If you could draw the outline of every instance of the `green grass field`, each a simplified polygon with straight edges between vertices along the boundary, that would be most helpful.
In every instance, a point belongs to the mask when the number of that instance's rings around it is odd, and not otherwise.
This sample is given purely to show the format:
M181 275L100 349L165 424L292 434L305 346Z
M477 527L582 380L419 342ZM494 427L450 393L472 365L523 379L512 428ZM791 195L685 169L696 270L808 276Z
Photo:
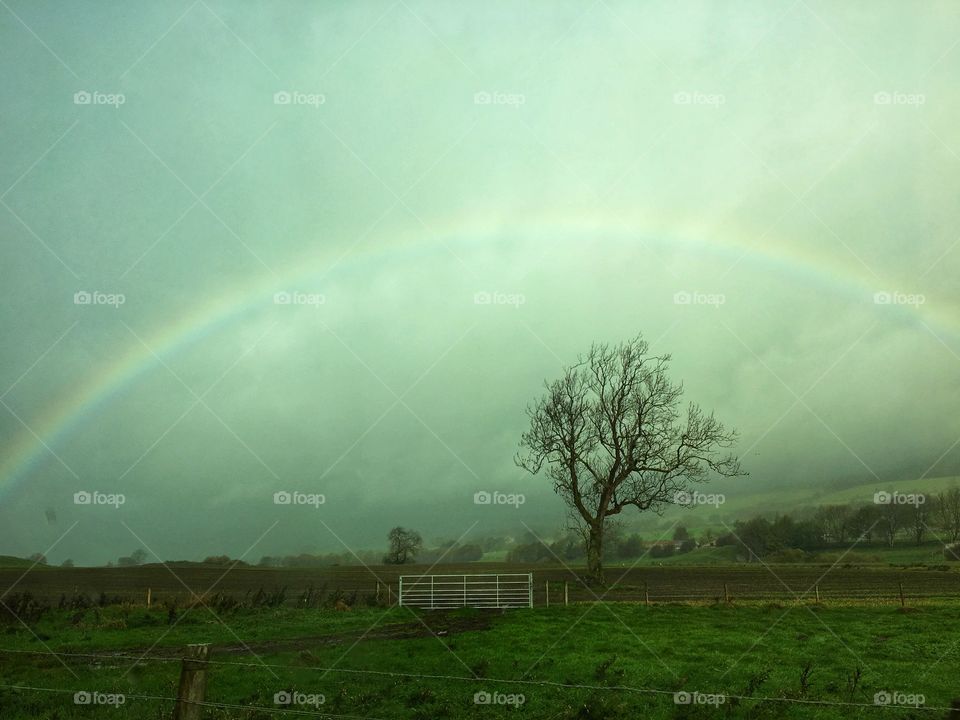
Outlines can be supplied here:
M302 712L370 718L710 718L873 718L881 711L873 705L876 693L923 696L926 709L885 708L882 717L942 717L947 713L928 709L946 706L960 694L956 625L960 619L960 605L942 604L909 609L861 605L670 605L600 604L494 612L415 613L405 608L364 608L345 612L287 609L223 613L219 618L201 607L186 613L172 630L163 611L129 607L49 612L29 630L18 624L8 626L2 641L0 706L4 720L91 718L170 718L170 698L176 695L180 648L189 642L211 642L214 649L206 700L231 707L207 707L208 718L299 717L273 702L276 692L298 692L316 703L296 706ZM76 690L125 694L125 702L118 706L73 704ZM675 704L674 692L699 693L724 696L723 704ZM522 693L523 705L475 704L475 694L486 692L501 700ZM113 656L54 658L46 650ZM149 648L152 660L136 661Z

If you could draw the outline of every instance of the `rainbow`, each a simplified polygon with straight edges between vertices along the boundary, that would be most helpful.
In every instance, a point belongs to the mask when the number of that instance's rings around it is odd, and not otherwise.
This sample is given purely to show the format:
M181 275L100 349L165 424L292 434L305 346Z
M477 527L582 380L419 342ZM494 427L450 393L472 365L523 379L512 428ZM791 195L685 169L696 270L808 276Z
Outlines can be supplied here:
M350 261L333 263L342 271L361 270L365 262L380 262L399 256L409 260L411 251L436 252L446 247L474 248L504 237L539 239L553 243L590 238L605 242L613 240L656 243L738 259L821 285L854 298L869 299L874 291L898 289L893 280L879 289L877 279L864 269L841 265L835 258L816 256L769 243L751 242L749 237L763 237L759 232L744 232L710 241L701 239L717 235L714 227L680 219L653 221L648 217L641 218L619 215L617 221L581 214L564 217L554 214L549 217L531 217L501 221L479 218L443 225L448 228L417 248L404 245L395 247L382 243L362 253L352 253ZM92 373L72 392L62 397L7 443L0 471L0 498L30 477L31 471L84 420L158 364L160 359L180 352L218 330L224 328L271 304L275 292L298 290L309 291L327 276L332 258L329 254L301 257L276 274L266 272L252 282L238 286L208 301L189 316L181 317L144 338L145 346L133 337L127 350L114 361ZM900 314L909 313L915 321L933 327L954 338L960 335L959 313L927 304L914 308L903 308Z

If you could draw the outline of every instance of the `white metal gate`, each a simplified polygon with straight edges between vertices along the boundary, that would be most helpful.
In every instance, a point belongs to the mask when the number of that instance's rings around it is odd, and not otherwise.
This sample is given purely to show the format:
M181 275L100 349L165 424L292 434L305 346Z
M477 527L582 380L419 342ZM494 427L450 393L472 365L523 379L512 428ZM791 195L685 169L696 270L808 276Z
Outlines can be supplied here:
M404 575L400 577L399 592L399 605L432 609L468 607L481 608L533 607L533 586L532 573L521 574Z

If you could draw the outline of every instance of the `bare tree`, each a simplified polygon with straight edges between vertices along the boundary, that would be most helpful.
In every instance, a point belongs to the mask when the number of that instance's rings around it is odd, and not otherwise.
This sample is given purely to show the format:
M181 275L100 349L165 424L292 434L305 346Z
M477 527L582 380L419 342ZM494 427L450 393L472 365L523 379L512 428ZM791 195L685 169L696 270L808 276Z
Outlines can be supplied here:
M904 526L912 525L911 511L908 506L896 503L892 499L889 503L878 505L878 527L881 532L888 547L893 547L897 535Z
M565 370L561 378L545 384L546 394L526 409L531 425L521 438L516 464L535 475L544 467L558 494L563 498L585 539L589 574L595 582L604 583L602 563L604 531L611 518L629 507L661 513L667 504L680 504L693 483L706 482L710 472L725 476L743 475L736 457L720 452L734 443L737 435L691 402L684 413L679 409L683 385L671 383L667 376L670 355L649 356L647 344L640 336L615 346L593 344L587 356Z
M403 564L413 561L422 547L422 539L419 533L397 526L388 533L389 551L382 561L386 564Z
M853 510L850 520L851 539L858 541L864 540L869 542L878 531L877 527L880 523L880 516L877 505L869 504L858 507Z
M127 567L140 565L148 558L146 551L141 548L138 548L133 551L130 556L123 556L118 558L117 565L123 567Z
M819 507L816 516L816 520L820 526L824 535L824 539L830 542L844 543L851 532L853 523L853 512L850 505L828 505Z
M915 545L921 545L929 526L928 524L931 520L931 516L935 511L927 502L914 504L909 511L909 522Z
M960 541L960 487L954 486L939 493L937 497L936 510L938 524L953 543Z

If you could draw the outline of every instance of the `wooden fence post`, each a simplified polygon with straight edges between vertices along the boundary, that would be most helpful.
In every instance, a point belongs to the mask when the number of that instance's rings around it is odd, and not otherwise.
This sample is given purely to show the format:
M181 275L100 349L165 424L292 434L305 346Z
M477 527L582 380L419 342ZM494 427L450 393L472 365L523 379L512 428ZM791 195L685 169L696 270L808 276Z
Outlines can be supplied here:
M727 583L725 581L724 586L724 599L725 603L729 603L730 601Z
M815 585L816 601L818 603L820 603L821 599L820 597L819 584Z
M545 581L545 606L549 608L549 581Z
M905 607L905 601L902 582L898 582L899 590L899 594L901 607Z
M649 590L648 586L645 582L644 594L645 598L645 605L648 606L650 605Z
M176 706L174 707L173 720L201 720L207 680L207 672L210 644L189 644L183 657Z
M569 592L568 582L565 581L564 586L564 605L567 606L569 605L569 597L568 590Z
M148 587L146 601L146 605L147 609L151 609L152 599L152 589Z

